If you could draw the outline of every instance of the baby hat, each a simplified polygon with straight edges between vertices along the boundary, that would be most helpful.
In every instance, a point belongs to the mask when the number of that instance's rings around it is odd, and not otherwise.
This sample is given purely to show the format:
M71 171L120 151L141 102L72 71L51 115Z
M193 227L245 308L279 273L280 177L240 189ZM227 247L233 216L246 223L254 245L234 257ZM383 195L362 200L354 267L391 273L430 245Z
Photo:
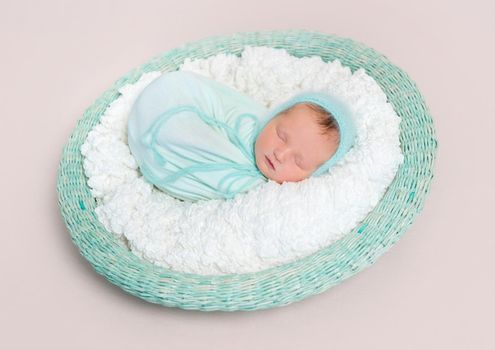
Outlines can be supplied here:
M344 156L350 148L354 145L357 132L352 117L351 112L347 105L339 98L324 92L314 92L310 91L295 95L285 102L279 105L271 111L269 117L265 120L265 124L271 119L280 113L298 103L313 103L319 105L331 114L337 122L340 136L340 140L338 148L332 157L311 174L311 176L318 176L326 172Z

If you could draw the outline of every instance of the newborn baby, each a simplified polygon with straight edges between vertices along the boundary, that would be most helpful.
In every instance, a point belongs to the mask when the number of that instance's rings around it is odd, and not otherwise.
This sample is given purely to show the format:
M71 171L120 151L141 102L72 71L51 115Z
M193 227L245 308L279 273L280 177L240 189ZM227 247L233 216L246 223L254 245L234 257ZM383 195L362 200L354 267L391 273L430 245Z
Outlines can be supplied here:
M258 168L266 177L279 183L288 182L297 182L309 177L312 173L333 156L338 148L339 140L339 133L338 126L333 116L327 111L318 105L312 103L300 102L281 112L268 122L258 136L255 144L256 164Z
M228 198L271 180L279 183L300 181L309 177L321 175L340 159L353 146L355 131L349 111L343 103L334 97L318 92L308 92L296 95L284 103L270 110L249 97L221 83L195 73L184 71L176 71L163 74L148 85L138 97L131 109L128 124L128 143L145 179L163 191L178 199L191 201Z

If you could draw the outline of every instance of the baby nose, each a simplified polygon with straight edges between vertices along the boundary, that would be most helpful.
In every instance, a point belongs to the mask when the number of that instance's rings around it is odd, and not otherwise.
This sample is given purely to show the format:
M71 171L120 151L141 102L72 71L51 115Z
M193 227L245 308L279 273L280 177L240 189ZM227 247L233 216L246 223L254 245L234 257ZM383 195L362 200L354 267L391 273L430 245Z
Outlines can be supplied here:
M275 157L276 157L278 161L282 163L290 154L290 150L291 151L289 147L285 147L281 148L277 148L274 153L275 153Z

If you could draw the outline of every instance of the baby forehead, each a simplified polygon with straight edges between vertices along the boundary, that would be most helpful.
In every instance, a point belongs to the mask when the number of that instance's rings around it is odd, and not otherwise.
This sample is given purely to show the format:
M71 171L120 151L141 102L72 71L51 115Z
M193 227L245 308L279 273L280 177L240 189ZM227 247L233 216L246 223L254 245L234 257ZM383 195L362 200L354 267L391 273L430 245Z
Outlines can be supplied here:
M316 104L305 102L301 102L295 104L281 112L279 115L285 119L297 120L306 121L310 120L315 121L319 118L329 118L330 114L327 110L320 106Z
M324 118L325 116L315 111L309 107L304 105L298 105L290 108L280 113L279 118L280 121L284 126L298 128L311 125L316 125L318 118Z
M334 129L323 130L321 126L315 121L308 121L308 118L304 118L300 119L291 119L293 120L286 119L279 122L276 127L276 134L272 137L276 137L280 133L285 140L295 145L299 143L308 145L309 147L319 145L323 142L334 143L339 137L338 130Z
M339 132L337 127L333 128L322 122L325 118L332 118L329 116L319 114L311 109L307 110L296 112L290 112L282 116L280 116L278 124L279 125L278 129L286 133L289 137L300 138L306 143L313 143L314 145L325 142L335 143L339 138ZM306 106L300 106L303 108L309 108Z

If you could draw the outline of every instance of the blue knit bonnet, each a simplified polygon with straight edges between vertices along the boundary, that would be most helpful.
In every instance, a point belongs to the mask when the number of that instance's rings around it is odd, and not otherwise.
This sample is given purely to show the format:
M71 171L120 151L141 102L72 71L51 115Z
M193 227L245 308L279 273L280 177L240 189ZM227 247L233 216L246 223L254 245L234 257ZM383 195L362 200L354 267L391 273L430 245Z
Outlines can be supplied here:
M331 114L336 120L338 127L340 140L337 150L332 157L311 174L311 176L318 176L326 172L344 156L350 148L354 145L357 133L355 125L352 118L351 112L347 105L339 98L334 95L321 92L304 92L296 95L271 110L264 120L264 124L260 124L257 135L261 132L266 124L278 114L299 103L311 103L319 105Z

